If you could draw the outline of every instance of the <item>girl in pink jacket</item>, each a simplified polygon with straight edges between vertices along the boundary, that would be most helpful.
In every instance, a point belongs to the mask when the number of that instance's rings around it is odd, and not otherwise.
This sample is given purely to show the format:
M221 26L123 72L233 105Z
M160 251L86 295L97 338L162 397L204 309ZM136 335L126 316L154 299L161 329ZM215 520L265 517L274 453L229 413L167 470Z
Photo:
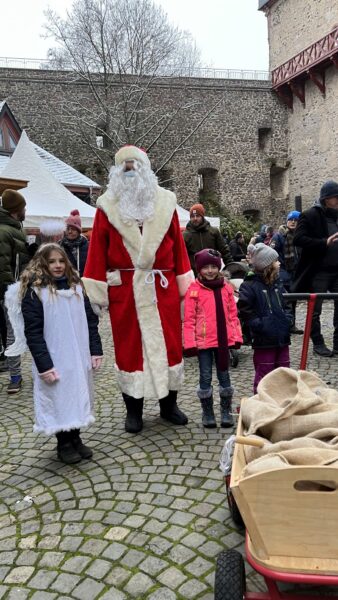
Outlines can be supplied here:
M191 356L198 355L200 375L197 393L202 407L202 423L204 427L216 427L213 405L212 370L213 358L215 358L217 376L219 383L221 422L221 427L232 427L234 423L231 413L231 403L234 391L231 385L228 369L229 365L229 347L238 347L242 342L242 334L232 287L224 278L220 272L221 266L221 256L218 251L211 249L204 249L194 255L198 279L189 286L185 298L184 331L184 356Z

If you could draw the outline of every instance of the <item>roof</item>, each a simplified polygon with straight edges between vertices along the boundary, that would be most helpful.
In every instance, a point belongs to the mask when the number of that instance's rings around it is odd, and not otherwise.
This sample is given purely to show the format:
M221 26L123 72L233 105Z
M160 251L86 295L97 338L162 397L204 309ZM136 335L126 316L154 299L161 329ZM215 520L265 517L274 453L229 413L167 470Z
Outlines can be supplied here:
M277 0L259 0L259 4L258 9L259 10L267 8L273 4Z
M45 166L54 177L64 185L69 185L90 187L100 189L101 186L72 167L68 165L58 158L36 144L32 142L34 148L38 155L43 161Z
M69 186L77 186L89 188L100 189L101 186L94 181L79 172L56 157L34 143L31 142L37 154L42 160L47 169L55 178L58 181L64 185ZM0 174L9 162L11 157L6 155L0 155ZM1 110L1 103L0 105L0 112Z
M64 185L89 188L99 189L102 187L97 183L84 175L55 156L39 146L31 142L38 155L44 162L45 166L55 179ZM7 103L5 99L4 101L0 101L0 116L3 111L7 111L13 123L17 128L19 137L22 131ZM0 175L10 159L10 156L0 155Z
M82 201L71 193L63 184L58 181L46 167L45 163L36 151L35 145L30 141L25 131L23 131L17 146L1 175L8 178L28 180L28 186L19 191L25 197L27 205L26 212L25 227L36 227L43 221L49 218L62 220L68 217L72 209L78 209L80 213L83 227L92 227L96 209Z

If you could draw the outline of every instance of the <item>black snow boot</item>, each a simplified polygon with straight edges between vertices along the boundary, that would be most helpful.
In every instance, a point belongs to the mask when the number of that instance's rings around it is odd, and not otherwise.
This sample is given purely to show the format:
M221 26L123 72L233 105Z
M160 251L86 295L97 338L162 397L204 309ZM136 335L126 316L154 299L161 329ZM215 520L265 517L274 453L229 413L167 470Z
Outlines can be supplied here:
M209 428L215 428L216 426L216 422L213 407L213 397L211 396L212 397L201 399L200 400L202 408L202 423L204 427Z
M232 414L231 415L232 409L232 400L234 389L231 387L227 388L220 388L220 403L221 423L221 427L226 428L234 426L234 420Z
M64 431L56 433L57 443L57 454L59 459L66 464L75 464L81 461L81 456L73 446L71 436L71 432L62 432Z
M76 451L80 454L81 458L88 459L92 458L93 454L93 451L88 446L84 445L80 436L80 431L79 429L75 429L70 431L72 444Z
M168 396L159 400L160 406L160 416L164 419L176 425L185 425L188 423L188 419L186 415L178 408L177 403L177 391L169 391Z
M129 433L137 433L141 431L143 427L143 421L142 417L143 411L143 398L135 398L128 395L124 393L122 393L123 398L126 406L127 412L125 423L125 431Z

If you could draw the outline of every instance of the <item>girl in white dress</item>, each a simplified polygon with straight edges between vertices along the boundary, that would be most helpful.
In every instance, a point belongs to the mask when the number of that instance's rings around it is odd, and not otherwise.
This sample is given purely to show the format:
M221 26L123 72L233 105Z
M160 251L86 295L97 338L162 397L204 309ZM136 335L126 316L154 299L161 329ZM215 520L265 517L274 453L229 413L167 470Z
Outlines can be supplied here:
M92 372L100 367L102 360L102 347L98 329L98 319L92 309L79 277L69 261L65 252L56 244L43 244L20 277L20 295L22 299L21 307L24 321L24 330L27 343L33 357L33 373L35 420L34 431L50 435L55 434L57 438L57 452L60 460L70 464L78 462L83 458L91 458L92 450L83 444L80 435L80 428L87 426L94 422Z

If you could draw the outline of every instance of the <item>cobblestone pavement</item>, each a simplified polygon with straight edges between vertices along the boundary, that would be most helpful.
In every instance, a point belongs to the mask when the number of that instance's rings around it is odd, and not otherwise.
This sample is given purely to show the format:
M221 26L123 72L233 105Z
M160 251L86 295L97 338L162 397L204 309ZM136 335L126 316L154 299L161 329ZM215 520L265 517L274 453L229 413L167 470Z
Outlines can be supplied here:
M180 429L160 420L157 403L147 401L145 409L145 426L142 434L134 436L124 432L124 411L113 373L109 324L105 318L102 328L106 351L104 367L96 379L96 422L82 437L94 449L94 459L72 467L61 464L56 460L54 439L32 434L32 386L29 356L24 357L24 387L19 395L8 397L6 393L7 374L0 374L1 415L0 420L1 465L0 470L0 599L64 600L68 598L84 600L119 600L132 598L152 600L212 599L216 556L222 549L235 547L243 551L243 535L234 527L228 512L222 475L218 467L219 455L227 434L225 430L204 430L200 421L200 407L195 395L198 373L196 359L187 359L185 388L180 395L180 404L189 416L189 425ZM237 399L251 393L253 373L250 347L241 349L239 367L230 371ZM309 349L309 368L316 370L325 381L337 386L337 359L316 359ZM293 335L292 366L298 367L302 337ZM327 307L323 318L329 346L332 333L332 309ZM248 567L248 589L262 589L263 583ZM298 325L303 323L305 311L303 306L299 311Z

